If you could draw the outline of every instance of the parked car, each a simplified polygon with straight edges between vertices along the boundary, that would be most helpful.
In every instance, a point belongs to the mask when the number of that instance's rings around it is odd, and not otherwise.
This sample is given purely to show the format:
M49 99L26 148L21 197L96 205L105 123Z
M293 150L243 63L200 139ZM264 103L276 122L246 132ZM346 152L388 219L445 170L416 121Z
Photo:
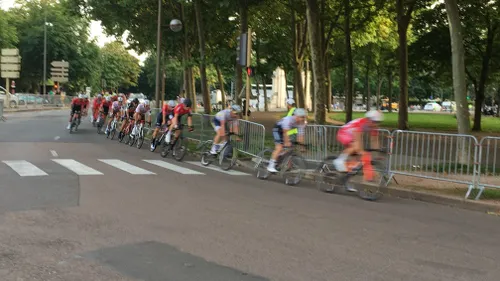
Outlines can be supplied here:
M47 100L40 96L34 95L36 94L24 93L16 93L15 96L18 97L19 103L19 105L32 104L44 104L48 103Z
M424 111L441 111L442 108L438 103L432 102L428 103L424 106Z
M444 111L451 112L455 112L456 110L456 102L452 101L445 101L443 102L442 103L442 110Z
M9 103L8 107L12 108L16 108L18 106L19 102L18 97L9 93L6 92L8 91L4 88L0 86L0 100L3 100L4 104L4 107L8 106L5 104L7 100L7 96L9 96Z

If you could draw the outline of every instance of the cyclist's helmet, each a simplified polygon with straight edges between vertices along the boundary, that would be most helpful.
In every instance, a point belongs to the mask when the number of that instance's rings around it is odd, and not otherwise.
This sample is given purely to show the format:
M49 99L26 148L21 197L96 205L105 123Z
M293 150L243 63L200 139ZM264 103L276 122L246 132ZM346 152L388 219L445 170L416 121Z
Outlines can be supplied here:
M175 101L174 100L170 100L169 102L168 100L168 105L171 107L175 107L176 105Z
M149 106L150 105L150 101L148 100L144 100L144 104L145 106Z
M307 113L305 109L301 108L297 108L296 110L295 108L294 115L297 116L302 117L306 117L307 115Z
M123 102L123 97L118 97L118 102Z
M105 99L105 100L109 102L111 99L108 95Z
M134 103L138 104L139 102L138 98L134 98L133 101Z
M186 107L191 107L192 105L192 103L190 99L189 98L185 98L183 102Z
M83 94L79 94L78 97L80 99L84 99L84 95Z
M102 98L103 97L102 94L98 94L97 96L98 98Z
M374 122L379 122L383 121L383 114L380 112L376 110L370 110L372 111L368 111L365 116L367 118Z
M237 105L232 105L230 108L232 112L237 113L241 113L241 107Z

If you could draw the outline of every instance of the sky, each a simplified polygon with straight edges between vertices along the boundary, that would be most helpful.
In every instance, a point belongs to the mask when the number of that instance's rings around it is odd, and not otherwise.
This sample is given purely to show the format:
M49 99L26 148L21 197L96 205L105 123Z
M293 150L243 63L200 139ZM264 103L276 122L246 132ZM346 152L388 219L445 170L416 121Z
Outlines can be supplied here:
M105 35L101 26L100 21L92 21L90 28L90 39L96 38L97 43L101 48L106 43L114 41L115 39L114 37ZM15 0L0 0L0 8L4 10L8 10L14 6ZM146 54L139 55L134 50L129 50L129 53L138 58L141 64L142 65L147 56ZM126 33L122 40L126 47L127 46L126 39Z

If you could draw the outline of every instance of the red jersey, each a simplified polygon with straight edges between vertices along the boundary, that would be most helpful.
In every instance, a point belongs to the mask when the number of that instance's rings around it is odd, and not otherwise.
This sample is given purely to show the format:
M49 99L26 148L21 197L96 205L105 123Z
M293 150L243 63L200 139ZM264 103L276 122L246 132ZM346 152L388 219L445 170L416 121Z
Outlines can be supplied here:
M162 107L162 113L166 113L167 115L172 113L174 109L169 106L168 104L164 104Z
M191 115L191 109L186 108L184 104L181 103L181 104L176 105L174 109L174 114L179 114L177 115L182 116L186 114Z
M110 102L104 100L101 104L102 109L103 108L105 107L110 108L112 104L112 101L108 101Z
M88 108L89 102L88 98L87 100L86 98L83 102L83 104L84 108Z
M111 102L117 101L118 100L118 96L112 96L111 98Z
M77 97L75 99L74 97L71 103L71 105L78 106L82 106L84 104L84 100L81 99Z
M93 101L93 108L97 109L100 108L101 105L104 100L103 101L102 97L100 101L99 98L95 98Z
M372 136L378 136L378 131L374 130L370 127L369 122L370 122L368 118L360 118L353 120L342 126L339 132L352 134L355 132L362 132L360 133L366 132L370 132Z

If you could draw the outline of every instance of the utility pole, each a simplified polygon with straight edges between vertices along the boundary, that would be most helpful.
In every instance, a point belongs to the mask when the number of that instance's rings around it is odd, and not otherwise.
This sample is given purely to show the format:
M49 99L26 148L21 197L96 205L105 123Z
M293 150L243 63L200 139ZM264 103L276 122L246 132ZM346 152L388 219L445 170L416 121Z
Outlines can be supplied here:
M43 67L43 92L42 90L44 97L47 93L46 92L46 83L47 79L46 75L47 65L47 18L46 5L44 5L44 42Z
M161 32L162 10L162 0L158 0L158 10L157 31L157 51L156 73L155 94L156 106L160 108L160 64L161 60L160 56L161 46Z

